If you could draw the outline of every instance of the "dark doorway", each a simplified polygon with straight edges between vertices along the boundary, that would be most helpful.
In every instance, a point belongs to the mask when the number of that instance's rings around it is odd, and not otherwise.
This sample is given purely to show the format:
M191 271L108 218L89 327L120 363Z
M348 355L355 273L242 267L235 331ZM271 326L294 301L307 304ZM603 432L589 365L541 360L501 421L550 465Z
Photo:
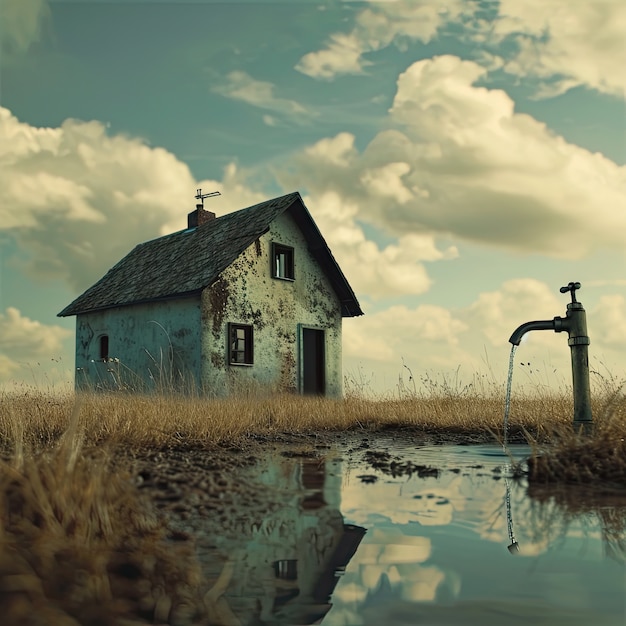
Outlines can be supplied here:
M325 358L324 331L307 328L302 328L302 364L303 368L302 377L302 390L304 394L308 394L325 395Z

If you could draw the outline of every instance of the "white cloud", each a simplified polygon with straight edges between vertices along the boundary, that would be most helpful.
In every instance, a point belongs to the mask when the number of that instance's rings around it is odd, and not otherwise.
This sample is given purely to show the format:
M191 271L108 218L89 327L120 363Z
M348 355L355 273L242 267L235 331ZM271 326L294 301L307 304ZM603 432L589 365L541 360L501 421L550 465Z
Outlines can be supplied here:
M626 30L626 4L615 0L595 0L591 2L569 2L565 0L546 2L542 0L500 0L497 19L491 32L491 39L497 43L508 37L516 42L517 50L504 66L505 71L524 77L530 76L540 80L537 97L551 97L579 85L583 85L605 93L624 97L626 93L626 48L624 37Z
M0 37L2 52L10 54L26 52L31 45L40 39L42 27L50 17L50 11L47 0L3 0L0 4L0 22L2 29Z
M354 147L355 136L347 132L342 132L334 137L323 139L305 149L305 154L319 163L334 166L345 167L349 165L350 159L354 157L357 153Z
M516 113L513 101L504 91L475 85L487 72L476 63L448 55L416 62L400 75L389 117L388 129L378 133L361 153L354 148L354 137L346 132L320 141L300 153L276 176L287 187L306 188L314 198L333 192L342 202L358 207L358 219L378 227L395 236L441 234L500 248L563 258L581 258L591 251L608 247L622 249L626 222L626 168L566 141L529 115Z
M330 41L326 49L304 55L296 65L295 69L314 78L331 79L338 75L345 74L362 74L363 68L370 63L361 58L363 51L363 44L354 34L348 35L338 33L330 36Z
M4 313L0 312L0 381L9 377L19 371L24 363L32 363L33 361L54 359L63 352L63 341L72 335L71 331L55 325L45 325L22 315L20 311L13 307L8 307Z
M427 360L451 367L456 367L460 337L468 328L466 323L454 317L450 311L442 307L430 305L421 305L412 309L404 305L395 305L377 313L369 313L352 324L348 319L344 325L344 353L347 357L360 358L390 363L395 367L399 367L404 357L410 364L421 367L426 361L421 358L427 354ZM439 359L434 355L440 353Z
M598 303L588 314L588 322L590 337L593 333L593 345L597 344L601 349L624 350L626 347L626 297L614 294L601 297Z
M446 23L457 19L467 8L461 0L399 0L395 2L380 2L371 0L366 7L356 13L354 28L350 33L335 33L331 35L326 48L304 55L295 67L299 71L314 78L323 79L332 79L341 74L361 74L371 62L363 58L363 54L380 50L394 43L401 48L406 48L406 42L416 40L426 43L435 37L439 28Z
M226 97L245 102L253 106L284 115L295 120L301 120L312 117L313 113L297 102L293 100L278 97L274 95L274 85L269 82L256 80L243 71L233 71L228 74L224 83L213 87L212 91ZM265 120L270 116L264 116L265 123L269 123Z
M6 109L0 108L0 228L16 239L20 248L19 262L30 275L38 279L61 278L77 293L90 286L137 244L186 226L186 214L195 207L194 193L198 186L222 191L225 197L215 200L216 212L225 212L256 203L265 197L250 190L242 180L242 175L233 164L227 167L223 180L196 182L187 166L166 150L147 146L142 140L121 135L108 136L102 122L67 120L58 128L37 128L21 122Z
M437 248L432 237L423 234L411 233L399 237L396 242L382 247L367 238L357 222L359 211L357 205L342 201L337 193L330 191L317 196L304 198L305 203L309 209L353 288L358 292L374 299L401 294L421 294L429 289L431 282L422 262L453 258L458 255L455 247L442 251Z
M486 391L493 392L492 384L496 383L503 391L511 348L509 337L520 324L533 320L551 320L556 316L564 316L569 299L552 286L531 278L517 278L503 282L498 289L477 294L475 300L464 308L453 309L432 305L407 306L397 305L375 312L366 312L366 317L344 320L343 333L344 373L356 387L366 386L375 393L388 393L397 389L430 391L428 379L444 382L459 392L468 384L485 385ZM550 331L534 331L526 334L516 354L514 389L545 387L562 389L571 384L571 367L567 333L557 333ZM596 307L587 306L589 334L591 338L590 357L620 363L626 335L626 302L621 295L601 297ZM611 373L619 379L621 365ZM411 372L418 380L408 380ZM421 380L425 375L425 388Z
M399 204L403 204L414 198L413 194L404 184L401 177L410 172L411 168L410 165L404 162L394 162L381 167L367 170L361 175L360 181L369 193L382 197L387 197L394 200Z
M469 307L464 316L473 328L473 332L482 336L492 347L505 347L513 331L521 324L536 319L551 320L557 315L564 314L565 304L562 297L544 283L534 279L522 278L505 281L497 291L479 293L476 301ZM533 340L551 338L554 333L532 333Z
M264 123L268 126L269 126L273 127L277 125L277 122L275 118L269 115L265 114L262 118Z
M429 43L445 24L457 22L462 23L460 37L484 48L475 51L477 60L491 71L500 68L523 79L532 79L538 98L552 97L580 85L623 98L626 94L626 47L623 42L626 29L626 4L615 0L595 0L591 2L572 2L568 0L501 0L495 6L497 13L489 20L478 17L477 3L457 1L442 3L423 0L399 0L395 2L371 2L355 14L353 29L348 33L333 33L324 49L306 54L296 65L297 70L315 78L330 79L343 74L362 74L371 61L364 59L363 54L375 52L393 44L402 49L411 41Z
M304 55L295 67L301 72L317 79L330 79L343 74L362 74L372 62L362 56L393 45L406 50L408 42L419 41L428 44L447 23L462 22L461 39L474 45L475 58L490 71L503 67L506 72L535 81L536 98L552 97L580 85L622 97L626 94L626 47L624 43L626 28L626 4L615 0L601 0L573 2L566 0L501 0L493 6L498 12L488 20L479 16L480 5L474 2L427 0L399 0L390 3L371 0L355 14L352 31L332 34L325 48Z

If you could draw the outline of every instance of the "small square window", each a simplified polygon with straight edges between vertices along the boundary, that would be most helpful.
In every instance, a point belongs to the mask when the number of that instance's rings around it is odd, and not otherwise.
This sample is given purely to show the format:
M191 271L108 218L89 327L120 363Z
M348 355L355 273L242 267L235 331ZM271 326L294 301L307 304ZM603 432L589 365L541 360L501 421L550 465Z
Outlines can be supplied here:
M273 277L289 280L294 280L295 276L294 271L294 248L274 243L273 245L272 264L272 273Z
M229 324L229 363L235 365L253 365L253 337L252 326L248 325L234 324Z

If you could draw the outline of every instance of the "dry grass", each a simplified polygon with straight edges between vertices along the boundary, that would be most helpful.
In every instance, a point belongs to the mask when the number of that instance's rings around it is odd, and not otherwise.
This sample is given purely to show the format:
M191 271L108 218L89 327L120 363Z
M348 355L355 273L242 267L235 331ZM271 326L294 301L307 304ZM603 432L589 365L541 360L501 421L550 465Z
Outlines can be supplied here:
M591 484L604 490L626 489L626 396L624 392L624 383L610 377L599 377L592 409L594 417L592 432L587 434L574 428L571 422L551 425L543 442L530 435L527 437L532 446L532 453L529 463L529 481L535 484L548 483L552 484L573 485Z
M353 393L342 399L280 394L245 393L235 398L215 399L170 394L90 393L55 395L29 390L19 394L0 394L0 444L7 458L21 453L20 446L25 445L34 451L45 450L60 439L68 427L69 416L74 415L76 433L80 432L87 447L106 443L127 449L150 447L164 449L172 447L230 445L255 436L362 429L371 431L404 428L422 432L497 439L502 437L504 400L500 386L455 385L430 380L428 389L421 393L405 390L400 394L376 398ZM592 408L596 425L592 438L579 439L571 429L573 407L571 391L556 392L541 389L513 394L509 422L509 441L525 438L535 445L549 444L552 456L563 456L563 464L573 463L574 457L588 455L617 460L622 452L626 433L626 398L618 381L603 379L602 386L596 386ZM565 449L571 450L571 459L566 458ZM596 472L589 463L589 472Z
M626 410L622 401L619 412L611 413L608 418L596 420L592 434L586 435L569 426L554 429L549 445L533 442L533 452L529 462L529 481L536 483L595 484L605 489L626 489Z
M19 446L11 463L3 462L0 467L0 611L3 623L20 624L91 625L157 623L193 623L207 613L199 591L200 572L190 540L170 535L153 511L151 503L140 497L127 474L119 470L112 472L106 454L83 451L75 419L61 442L46 452L33 455Z
M75 407L79 407L78 425L88 446L105 441L126 446L166 447L181 444L216 444L236 441L251 435L319 431L343 431L356 428L372 430L400 427L429 431L474 434L502 433L504 401L502 397L481 397L470 393L382 399L351 397L342 400L291 395L259 396L207 400L196 397L118 394L90 394L55 396L30 391L23 394L0 396L0 439L6 448L15 448L15 442L23 440L33 449L44 449L59 439L67 427L68 419ZM557 395L513 398L510 423L512 430L524 429L540 437L554 426L567 424L571 419L571 398Z
M189 446L235 445L249 438L329 431L408 429L419 433L487 440L501 440L503 435L503 399L499 389L479 390L475 386L456 387L432 385L428 394L405 393L399 397L370 398L354 394L342 400L289 394L267 396L251 393L228 399L207 399L177 395L109 393L54 396L36 392L0 396L0 440L6 457L18 455L23 444L35 451L47 449L58 441L67 428L69 415L76 415L76 427L88 448L105 443L127 450L142 448L161 449ZM616 381L605 381L604 387L597 389L593 399L594 431L590 437L580 437L572 429L572 393L537 391L512 397L508 441L528 440L534 447L530 478L535 481L602 482L626 486L626 398Z

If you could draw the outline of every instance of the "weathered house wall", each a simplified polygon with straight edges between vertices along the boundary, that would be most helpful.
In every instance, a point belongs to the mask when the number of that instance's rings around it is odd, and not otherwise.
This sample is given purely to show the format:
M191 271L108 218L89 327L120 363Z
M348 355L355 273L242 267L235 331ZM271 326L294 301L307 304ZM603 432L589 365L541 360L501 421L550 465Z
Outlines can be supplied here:
M207 212L205 224L199 222L201 206L188 216L188 229L139 244L96 283L61 311L60 316L77 315L76 387L179 390L193 390L219 396L242 393L259 388L269 391L291 391L340 397L342 390L341 357L341 318L362 315L358 301L316 227L297 191L218 218Z
M141 391L154 389L177 390L193 390L198 388L200 367L200 298L196 297L127 306L78 315L76 327L76 387L81 388L100 388L111 389L128 388ZM100 354L100 337L108 335L108 359L104 362Z
M225 395L257 385L282 390L301 391L300 328L304 326L325 330L325 394L331 396L340 396L342 392L341 359L341 311L339 301L326 276L308 250L306 238L289 214L283 213L271 223L269 232L263 235L240 255L234 263L221 273L217 281L203 292L201 300L202 334L202 366L201 383L204 390L217 395ZM254 325L254 364L250 366L228 364L228 322ZM272 242L294 247L294 281L274 278L271 273Z

